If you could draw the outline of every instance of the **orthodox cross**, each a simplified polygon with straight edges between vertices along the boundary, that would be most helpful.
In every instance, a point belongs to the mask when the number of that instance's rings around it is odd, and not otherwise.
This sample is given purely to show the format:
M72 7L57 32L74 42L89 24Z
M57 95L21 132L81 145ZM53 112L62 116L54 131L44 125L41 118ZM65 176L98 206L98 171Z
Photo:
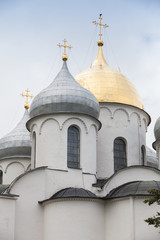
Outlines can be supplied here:
M103 46L103 42L101 38L102 34L102 29L101 31L102 26L106 28L109 27L107 24L102 24L101 20L102 22L102 14L100 14L100 18L99 16L100 22L99 23L95 21L92 22L96 25L99 25L100 27L100 33L99 34L100 38L98 42L99 47L100 46Z
M66 48L70 48L69 49L73 48L71 45L67 46L66 44L67 40L65 39L63 40L64 44L62 46L60 43L56 45L58 46L61 47L64 47L64 52L62 58L63 61L67 61L68 59L68 57L66 53Z
M30 90L29 92L28 87L26 91L25 89L26 93L27 94L22 93L21 96L26 97L26 99L24 107L27 109L29 109L29 99L28 101L29 96L31 98L35 97L31 94L30 96L29 94Z

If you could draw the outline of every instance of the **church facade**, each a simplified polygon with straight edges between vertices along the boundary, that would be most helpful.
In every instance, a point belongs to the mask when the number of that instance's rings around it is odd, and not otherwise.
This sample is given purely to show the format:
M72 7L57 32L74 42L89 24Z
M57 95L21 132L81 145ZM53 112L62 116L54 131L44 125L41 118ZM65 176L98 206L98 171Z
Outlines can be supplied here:
M100 31L100 38L98 42L98 55L90 68L80 73L74 78L69 71L67 65L67 55L64 51L62 68L50 85L44 89L34 98L29 111L26 104L24 116L13 131L0 140L0 176L1 180L0 191L0 235L2 240L51 240L55 239L68 240L73 239L82 240L159 240L158 230L144 222L144 219L154 215L158 210L156 205L149 207L143 201L150 196L147 190L160 189L160 173L159 169L160 149L160 122L158 118L155 128L155 134L156 140L153 145L157 153L157 158L153 151L146 146L146 132L151 120L149 114L145 111L138 93L133 85L124 75L110 67L103 56L103 43ZM66 40L63 46L66 51ZM100 15L100 29L102 24Z

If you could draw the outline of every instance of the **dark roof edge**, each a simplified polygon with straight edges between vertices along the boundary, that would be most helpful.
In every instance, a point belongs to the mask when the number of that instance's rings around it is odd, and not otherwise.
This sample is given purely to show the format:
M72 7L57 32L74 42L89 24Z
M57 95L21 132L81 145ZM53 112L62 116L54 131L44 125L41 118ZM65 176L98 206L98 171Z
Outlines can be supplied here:
M71 196L67 197L60 197L52 199L50 199L50 198L45 200L39 201L38 202L39 204L43 204L48 202L57 201L62 201L65 200L63 201L68 200L81 200L79 199L84 200L92 201L101 200L105 200L105 199L98 197L82 197L78 196L80 197L77 196L73 197L75 196Z
M131 165L133 166L129 166L121 169L113 174L108 178L101 179L97 179L97 183L92 184L93 187L95 187L103 189L103 188L107 182L111 180L114 176L123 171L131 168L143 168L152 169L156 172L160 173L160 170L154 167L141 165ZM98 181L102 182L98 184Z
M6 194L0 193L0 197L14 198L18 198L19 196L20 195L12 194Z
M131 197L137 197L137 196L141 197L145 197L146 195L146 197L150 196L154 196L149 193L147 194L148 193L144 194L129 194L124 196L112 197L103 197L102 199L106 201L114 199L124 198Z

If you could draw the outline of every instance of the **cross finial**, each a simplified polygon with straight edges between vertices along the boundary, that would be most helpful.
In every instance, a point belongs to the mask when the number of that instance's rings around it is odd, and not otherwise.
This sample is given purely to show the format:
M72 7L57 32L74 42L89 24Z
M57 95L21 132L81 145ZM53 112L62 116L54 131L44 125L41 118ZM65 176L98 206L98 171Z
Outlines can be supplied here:
M67 40L65 39L63 40L64 44L62 46L60 43L56 45L58 46L61 47L64 47L64 52L62 58L63 61L67 61L68 59L68 57L66 53L66 48L70 48L69 49L73 48L71 45L67 46L66 44Z
M107 24L102 24L101 20L102 22L102 15L101 13L99 17L100 21L98 24L96 21L94 21L92 22L96 25L99 25L100 27L100 33L99 34L100 38L98 42L97 41L98 46L103 46L104 43L103 42L101 38L102 34L101 32L101 28L102 26L106 28L109 27Z
M27 94L22 93L21 96L26 97L26 101L24 107L27 109L29 109L29 102L28 98L31 97L29 98L33 98L33 97L32 93L30 96L29 94L30 90L29 92L28 87L26 91L25 89L26 93Z

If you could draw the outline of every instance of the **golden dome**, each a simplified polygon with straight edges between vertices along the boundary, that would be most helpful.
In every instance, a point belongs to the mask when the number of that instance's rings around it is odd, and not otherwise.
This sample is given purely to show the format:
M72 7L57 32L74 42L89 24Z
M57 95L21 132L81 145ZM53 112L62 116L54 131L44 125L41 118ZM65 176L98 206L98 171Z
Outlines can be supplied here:
M121 103L130 105L143 109L143 105L139 96L135 88L129 80L123 75L119 72L111 68L107 63L104 57L102 49L103 44L102 46L99 46L99 51L97 56L91 67L77 75L75 78L79 83L81 86L87 89L93 93L99 102L108 102Z

